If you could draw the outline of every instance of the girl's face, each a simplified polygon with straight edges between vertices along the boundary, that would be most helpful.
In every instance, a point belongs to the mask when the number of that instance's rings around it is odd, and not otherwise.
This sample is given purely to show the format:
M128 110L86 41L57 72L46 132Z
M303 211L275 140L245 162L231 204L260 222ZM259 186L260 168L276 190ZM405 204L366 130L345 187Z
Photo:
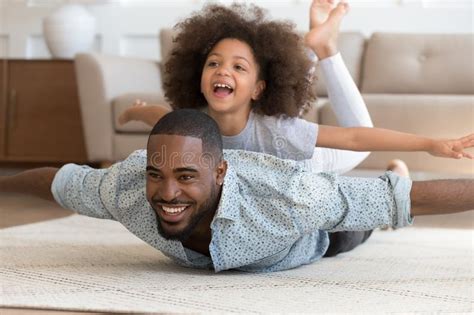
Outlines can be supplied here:
M265 87L265 82L258 79L259 67L256 61L249 45L239 40L228 38L220 41L215 45L209 54L204 65L201 78L201 91L208 102L209 110L218 113L223 114L240 112L244 111L249 112L251 108L251 100L256 100L261 94Z

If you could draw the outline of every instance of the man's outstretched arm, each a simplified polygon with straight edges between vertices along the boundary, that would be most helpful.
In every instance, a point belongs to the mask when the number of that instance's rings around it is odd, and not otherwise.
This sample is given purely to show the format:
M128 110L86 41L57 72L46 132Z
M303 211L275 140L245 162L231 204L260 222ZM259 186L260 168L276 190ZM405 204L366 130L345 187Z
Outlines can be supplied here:
M377 179L373 178L361 178L337 176L323 173L319 174L305 173L298 180L292 181L296 186L289 189L300 192L293 201L292 214L294 218L298 218L298 225L304 233L315 229L333 231L344 231L367 230L386 225L397 227L403 227L412 224L412 218L421 215L446 214L474 210L474 179L437 180L431 181L414 182L389 172ZM308 201L307 196L313 196Z
M474 180L470 179L458 179L454 180L440 180L413 182L410 194L411 204L411 215L414 216L423 215L446 214L474 210Z
M39 197L46 200L55 201L55 200L51 192L51 186L54 178L59 168L45 167L43 168L38 168L25 171L15 175L5 176L0 176L0 192L22 193Z

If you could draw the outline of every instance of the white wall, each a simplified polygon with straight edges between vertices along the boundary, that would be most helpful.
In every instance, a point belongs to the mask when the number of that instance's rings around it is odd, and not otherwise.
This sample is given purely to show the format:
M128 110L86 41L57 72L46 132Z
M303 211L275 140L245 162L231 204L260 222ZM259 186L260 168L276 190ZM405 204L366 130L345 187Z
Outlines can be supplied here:
M202 0L169 0L165 1L151 0L0 0L0 57L15 58L51 58L42 35L42 19L63 3L69 2L84 3L97 20L98 28L94 51L125 56L134 56L152 59L160 59L158 36L159 29L172 26L192 11L199 10L206 1ZM430 33L473 33L473 0L348 0L352 8L342 24L342 30L359 30L367 36L376 31ZM311 0L253 0L252 2L268 9L273 18L292 20L301 31L308 27L308 8ZM225 0L213 2L230 3L232 1Z

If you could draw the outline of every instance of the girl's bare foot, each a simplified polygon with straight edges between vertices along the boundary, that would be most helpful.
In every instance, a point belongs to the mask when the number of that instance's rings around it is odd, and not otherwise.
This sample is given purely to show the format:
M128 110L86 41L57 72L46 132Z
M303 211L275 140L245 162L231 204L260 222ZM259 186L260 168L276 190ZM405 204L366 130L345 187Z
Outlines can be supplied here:
M349 7L347 3L343 1L340 2L336 5L334 0L313 0L310 9L310 31L306 34L305 39L306 45L313 49L320 60L338 53L337 45L337 41L339 33L340 24L344 16L348 11Z
M388 163L387 170L392 171L400 176L409 178L410 176L408 167L404 161L399 159L393 159Z
M386 169L387 171L391 171L395 173L400 176L409 178L410 176L408 167L404 161L399 159L392 159L388 164ZM379 228L385 231L390 229L387 225L386 227ZM393 230L396 228L392 228Z

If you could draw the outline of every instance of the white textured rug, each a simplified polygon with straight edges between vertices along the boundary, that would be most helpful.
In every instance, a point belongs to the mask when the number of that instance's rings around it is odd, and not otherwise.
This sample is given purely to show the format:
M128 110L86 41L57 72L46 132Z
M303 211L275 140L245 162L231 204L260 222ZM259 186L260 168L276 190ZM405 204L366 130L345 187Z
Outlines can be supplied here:
M0 230L1 249L0 274L1 291L0 305L4 307L19 307L90 311L138 312L248 313L347 312L379 313L404 312L440 312L469 313L473 311L473 230L415 228L393 231L376 231L367 243L352 252L289 271L265 274L250 274L235 272L216 273L178 267L158 252L136 238L115 222L92 219L75 215L67 218Z

